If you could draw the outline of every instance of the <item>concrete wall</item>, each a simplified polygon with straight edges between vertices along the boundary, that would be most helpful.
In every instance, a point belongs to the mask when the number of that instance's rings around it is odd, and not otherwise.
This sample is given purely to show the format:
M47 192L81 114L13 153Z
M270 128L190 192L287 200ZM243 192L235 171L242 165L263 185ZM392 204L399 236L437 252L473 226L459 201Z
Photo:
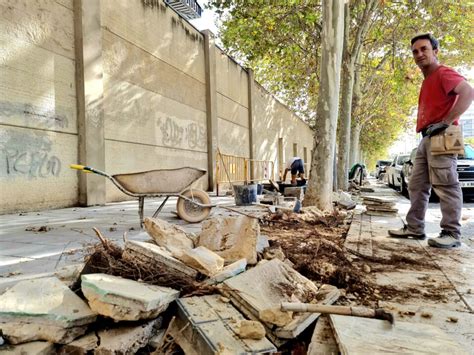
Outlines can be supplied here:
M2 79L0 87L0 213L77 205L79 195L94 193L94 188L78 188L78 174L68 168L70 164L99 153L104 157L104 170L111 174L189 166L207 169L215 148L219 147L222 153L278 161L278 141L282 142L282 160L293 155L293 144L297 142L298 154L303 157L303 147L312 148L312 134L308 126L262 88L253 82L252 75L210 42L210 48L206 43L205 37L161 1L123 0L100 0L100 7L95 8L84 0L73 7L73 0L0 0L0 75ZM106 201L129 199L107 180L105 190ZM94 134L94 127L89 121L100 116L99 126L103 133ZM95 28L100 29L98 44L87 32ZM92 22L84 20L84 13L95 14ZM198 184L207 189L208 180L204 176ZM100 177L89 185L93 187L105 181ZM97 105L90 99L95 97L101 102ZM95 203L105 200L98 194ZM100 80L100 85L94 85L94 80ZM87 155L82 151L92 148ZM76 16L76 34L73 28ZM98 58L89 58L92 52Z
M253 98L255 115L253 126L253 146L255 159L262 160L271 160L275 162L275 168L277 173L282 171L287 160L295 155L294 148L296 148L296 155L306 160L305 163L310 163L311 153L313 142L313 134L306 123L305 123L282 103L277 100L257 83ZM279 140L282 144L279 148ZM304 153L306 150L306 158Z
M77 174L68 168L68 164L77 161L77 132L75 78L74 25L72 0L54 1L30 0L0 0L0 7L0 202L0 213L74 205L78 202Z
M169 8L162 4L153 7L145 5L140 1L118 0L102 0L101 14L103 37L105 141L105 164L107 172L112 174L155 169L165 169L180 166L190 166L207 169L205 74L203 36ZM106 193L108 202L128 198L109 182ZM201 187L206 183L202 178Z

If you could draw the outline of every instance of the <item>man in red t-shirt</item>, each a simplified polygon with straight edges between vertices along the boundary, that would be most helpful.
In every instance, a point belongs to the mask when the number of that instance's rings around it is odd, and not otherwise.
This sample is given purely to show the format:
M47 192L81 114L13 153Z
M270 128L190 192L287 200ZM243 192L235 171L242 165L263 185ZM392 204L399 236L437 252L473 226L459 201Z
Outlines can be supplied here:
M411 179L408 186L411 206L406 218L407 224L400 230L389 230L390 237L424 239L425 216L432 187L439 197L442 216L440 224L442 230L439 236L428 240L428 246L451 249L461 245L460 221L462 208L462 192L459 184L457 172L457 156L452 154L446 155L431 155L430 148L430 138L441 133L452 124L458 125L459 117L469 108L474 96L473 89L462 76L452 69L438 63L438 41L430 34L425 34L414 37L411 41L411 48L415 62L422 72L424 77L419 97L419 101L416 132L421 132L423 137L418 147Z

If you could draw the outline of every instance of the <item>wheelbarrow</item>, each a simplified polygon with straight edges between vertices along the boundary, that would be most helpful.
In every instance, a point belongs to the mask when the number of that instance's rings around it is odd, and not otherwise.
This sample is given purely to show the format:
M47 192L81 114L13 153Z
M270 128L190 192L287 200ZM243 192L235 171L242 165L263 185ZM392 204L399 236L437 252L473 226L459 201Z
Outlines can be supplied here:
M206 173L206 170L189 167L185 167L176 169L168 169L154 170L125 174L110 175L104 172L88 166L72 164L70 168L82 171L88 173L94 173L105 177L112 181L113 184L124 193L130 196L138 198L140 224L142 227L143 219L144 198L149 197L165 197L163 201L153 215L154 218L159 214L169 197L175 196L178 197L177 204L177 213L180 218L191 223L196 223L202 221L209 215L211 208L217 205L211 203L209 196L205 191L198 189L190 188L191 185Z

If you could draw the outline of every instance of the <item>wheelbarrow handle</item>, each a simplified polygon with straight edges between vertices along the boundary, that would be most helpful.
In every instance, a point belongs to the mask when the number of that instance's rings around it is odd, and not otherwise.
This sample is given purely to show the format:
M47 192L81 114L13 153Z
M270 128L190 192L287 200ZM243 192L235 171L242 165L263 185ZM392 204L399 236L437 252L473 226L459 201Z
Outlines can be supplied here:
M69 168L74 169L82 171L86 173L93 173L107 177L111 178L110 177L110 176L104 172L101 171L88 166L81 165L75 164L71 164Z

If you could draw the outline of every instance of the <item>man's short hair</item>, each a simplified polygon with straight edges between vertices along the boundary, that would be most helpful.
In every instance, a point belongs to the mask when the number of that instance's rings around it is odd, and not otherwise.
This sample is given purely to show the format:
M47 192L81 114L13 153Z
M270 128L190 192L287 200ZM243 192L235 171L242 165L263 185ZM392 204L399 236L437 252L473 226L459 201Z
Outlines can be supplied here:
M430 33L424 33L426 34L421 34L416 36L411 39L411 45L413 45L417 40L426 39L430 41L433 50L438 49L439 45L439 41Z

